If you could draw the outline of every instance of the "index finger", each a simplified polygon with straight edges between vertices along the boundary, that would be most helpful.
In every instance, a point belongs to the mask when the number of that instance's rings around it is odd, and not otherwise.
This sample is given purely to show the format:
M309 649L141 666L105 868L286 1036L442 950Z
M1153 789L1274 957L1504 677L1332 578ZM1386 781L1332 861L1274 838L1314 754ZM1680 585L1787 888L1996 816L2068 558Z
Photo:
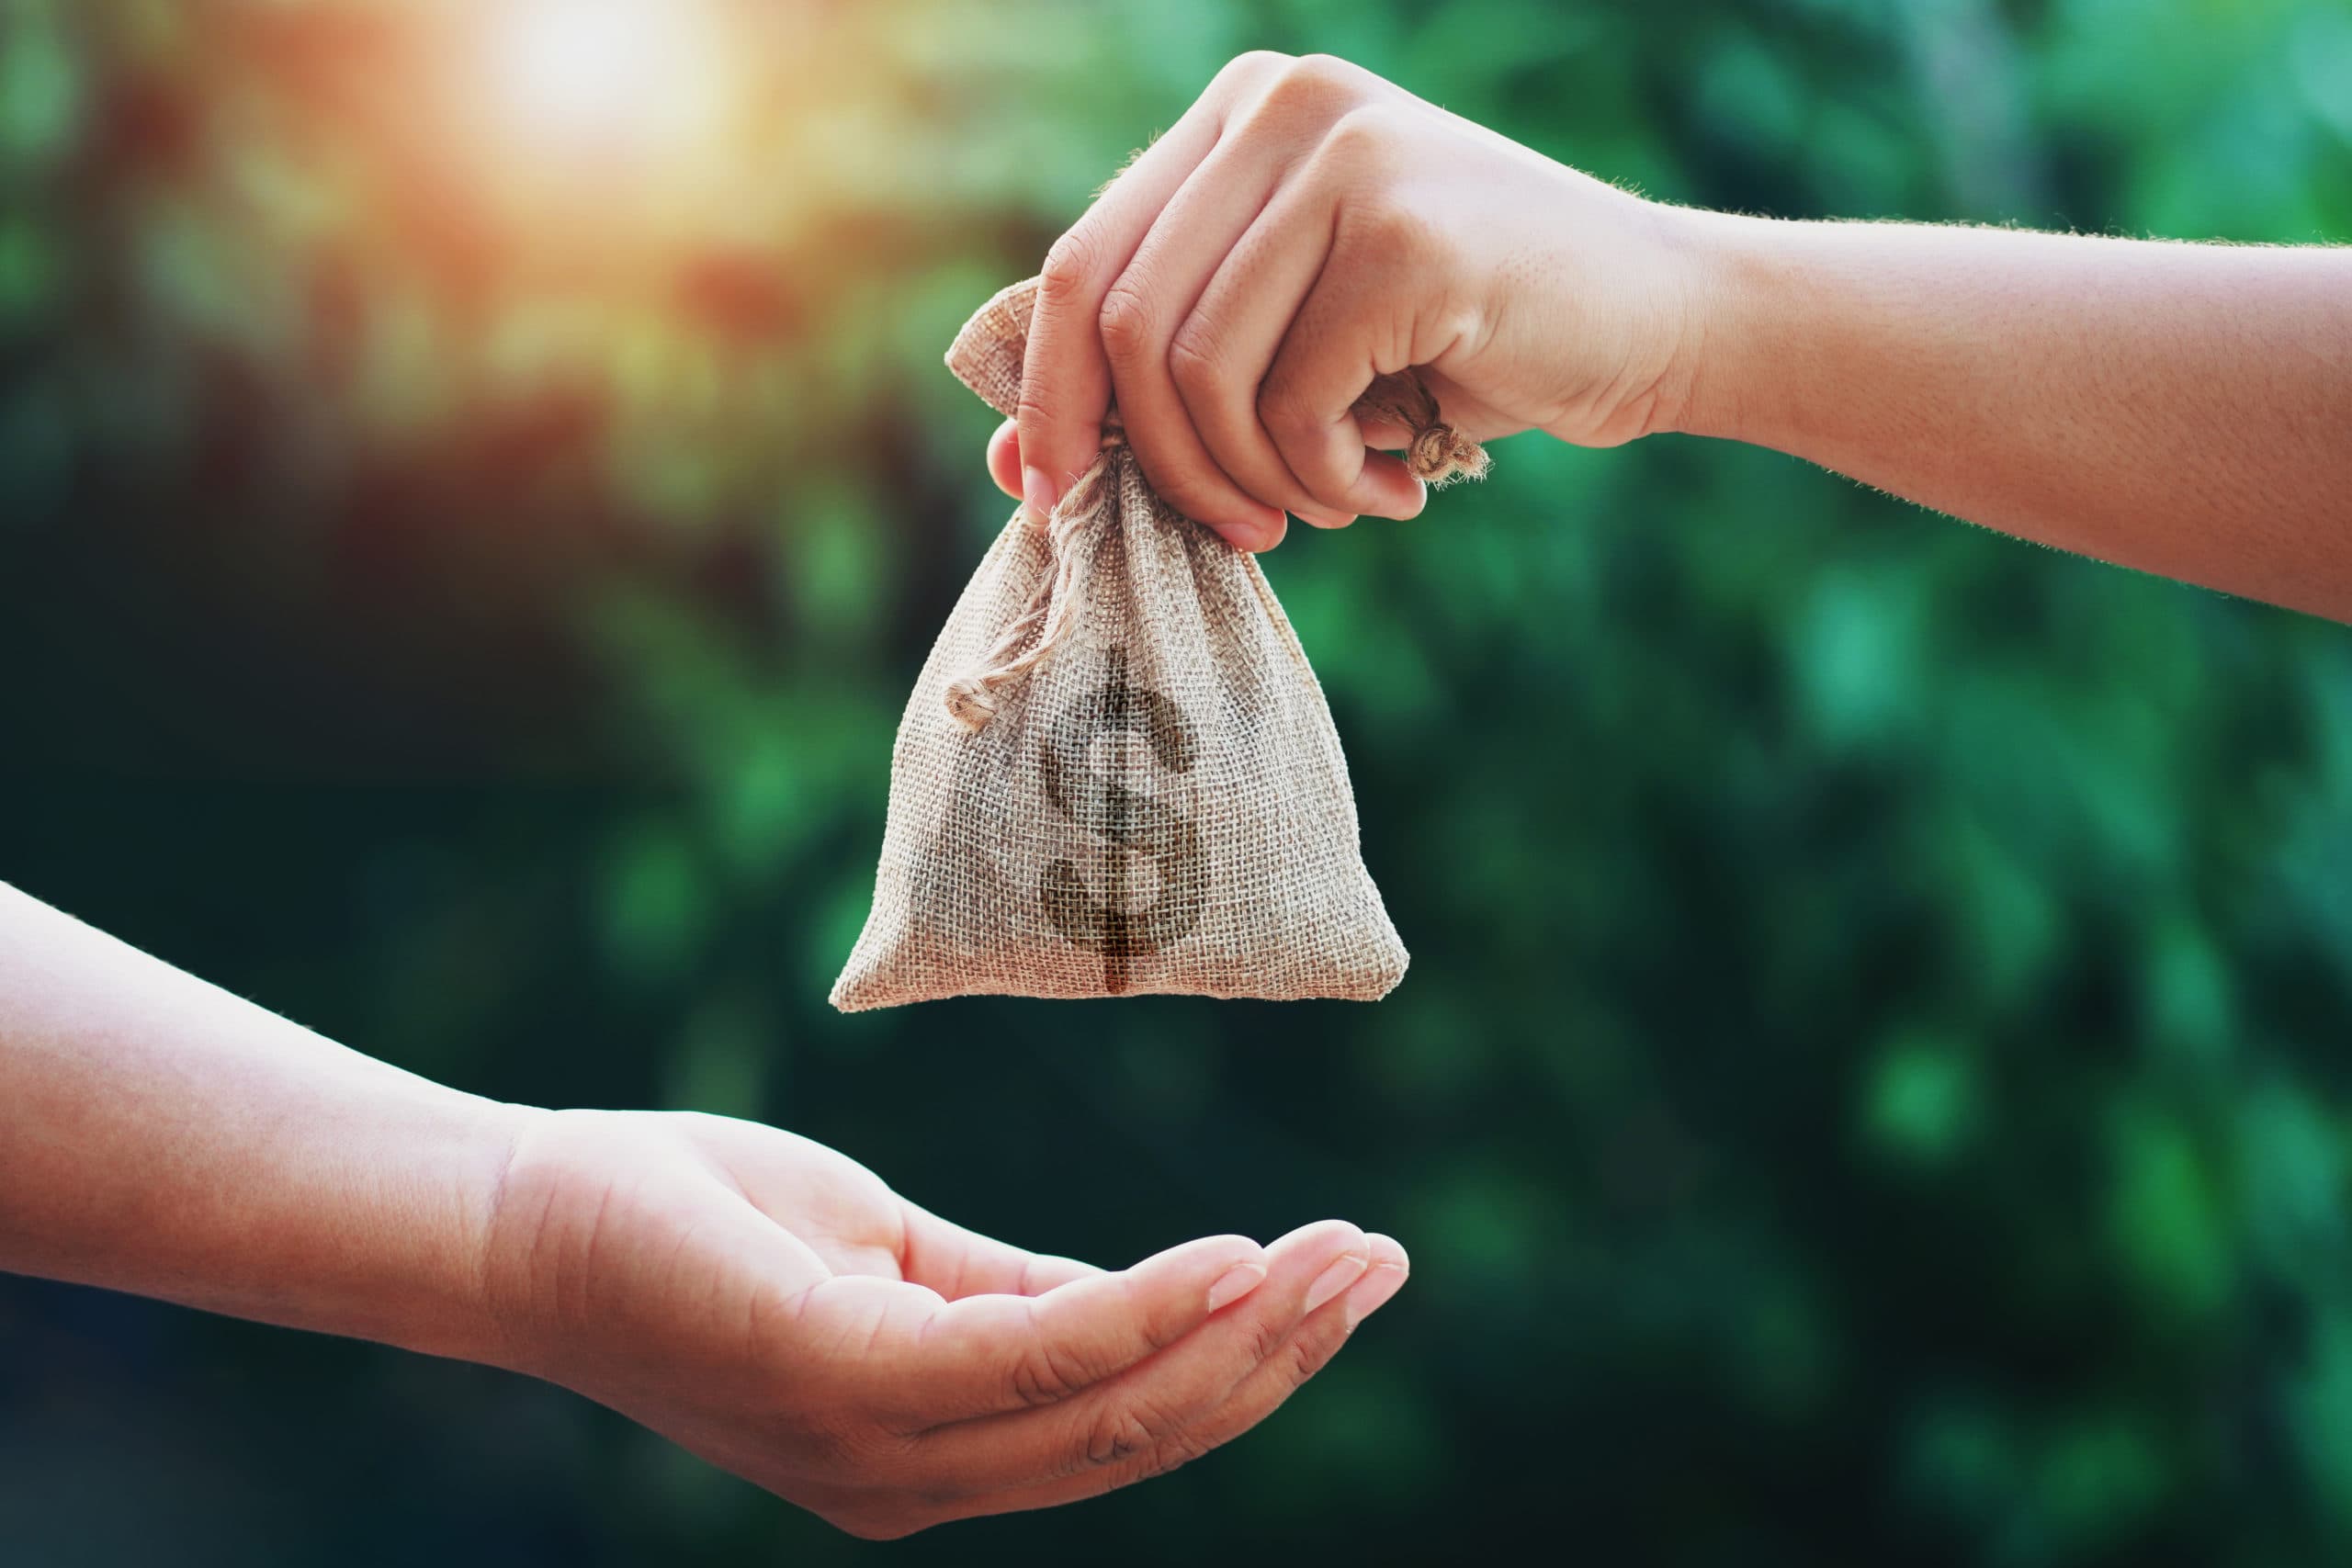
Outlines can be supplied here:
M932 1290L949 1302L978 1294L1039 1295L1065 1284L1101 1274L1100 1268L1069 1258L1036 1254L949 1222L909 1201L903 1205L904 1224L899 1263L904 1280Z
M1039 524L1054 502L1096 457L1112 390L1110 366L1100 339L1099 317L1104 299L1160 213L1220 139L1226 106L1242 82L1273 67L1272 56L1246 56L1231 63L1168 132L1138 155L1109 186L1090 209L1053 245L1045 261L1028 333L1017 423L1024 498Z
M1047 1410L1018 1412L933 1429L918 1438L922 1468L939 1484L985 1505L998 1495L1122 1468L1157 1453L1195 1452L1255 1423L1325 1361L1345 1336L1339 1315L1319 1314L1362 1279L1373 1261L1375 1244L1353 1224L1328 1220L1297 1230L1269 1247L1270 1278L1247 1301L1159 1356ZM1322 1315L1326 1330L1312 1346L1295 1341L1303 1323ZM1246 1387L1256 1392L1236 1407L1236 1393Z
M1273 1354L1266 1355L1218 1406L1190 1425L1157 1420L1141 1409L1130 1410L1093 1435L1087 1463L1052 1480L982 1495L953 1506L956 1514L997 1513L1056 1506L1091 1496L1162 1474L1222 1446L1256 1427L1328 1364L1362 1318L1385 1302L1403 1284L1410 1264L1402 1247L1389 1236L1368 1236L1371 1267L1359 1281L1306 1315Z
M1246 1236L1216 1236L1183 1244L1122 1271L1077 1279L1035 1296L981 1294L931 1304L918 1314L891 1313L873 1327L871 1351L860 1363L876 1404L910 1430L1051 1404L1072 1396L1181 1340L1220 1308L1253 1291L1267 1276L1266 1250Z

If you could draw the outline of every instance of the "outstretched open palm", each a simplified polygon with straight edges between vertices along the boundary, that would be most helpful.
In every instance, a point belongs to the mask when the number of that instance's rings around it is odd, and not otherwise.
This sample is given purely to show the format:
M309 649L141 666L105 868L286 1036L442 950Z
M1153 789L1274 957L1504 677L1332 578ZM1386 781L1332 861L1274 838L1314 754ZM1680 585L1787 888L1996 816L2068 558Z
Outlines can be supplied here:
M506 1330L507 1363L609 1404L718 1464L863 1536L899 1536L945 1519L1064 1503L1161 1472L1229 1440L1262 1418L1330 1359L1353 1325L1402 1285L1408 1260L1396 1242L1334 1220L1306 1226L1269 1247L1229 1235L1191 1241L1118 1272L1026 1251L960 1228L900 1198L872 1172L831 1149L771 1127L696 1114L562 1111L538 1116L517 1142L485 1246L485 1282Z

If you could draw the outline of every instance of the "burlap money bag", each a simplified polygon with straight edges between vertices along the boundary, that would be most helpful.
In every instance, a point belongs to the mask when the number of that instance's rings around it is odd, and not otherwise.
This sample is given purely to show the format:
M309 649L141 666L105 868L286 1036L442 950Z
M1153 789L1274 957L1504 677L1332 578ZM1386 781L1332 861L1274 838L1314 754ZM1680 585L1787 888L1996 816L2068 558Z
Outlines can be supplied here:
M1016 513L979 565L922 670L898 733L875 903L831 1000L846 1012L975 993L1068 998L1157 992L1264 998L1380 998L1399 982L1408 959L1362 860L1349 773L1318 683L1256 559L1171 510L1149 490L1113 417L1098 461L1072 485L1043 529ZM1034 282L1003 291L968 322L947 356L953 371L999 412L1016 409ZM1410 461L1431 479L1483 465L1483 454L1442 426L1419 382L1386 378L1367 403L1418 434Z

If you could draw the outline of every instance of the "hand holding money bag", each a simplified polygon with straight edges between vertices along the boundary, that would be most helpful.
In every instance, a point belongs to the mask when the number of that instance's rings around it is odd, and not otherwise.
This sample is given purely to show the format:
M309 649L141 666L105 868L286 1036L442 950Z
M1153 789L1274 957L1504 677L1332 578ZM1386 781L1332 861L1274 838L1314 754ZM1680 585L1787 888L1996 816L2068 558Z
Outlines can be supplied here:
M1097 461L1070 486L1042 529L1018 511L975 572L920 673L897 739L886 830L872 912L831 998L848 1012L970 993L1068 998L1170 992L1230 998L1377 999L1400 980L1408 958L1362 860L1348 769L1317 682L1256 559L1175 512L1151 491L1113 412ZM1001 413L1016 411L1035 281L1002 291L967 323L948 355L949 368ZM1425 390L1408 376L1383 378L1358 407L1415 432L1409 465L1431 480L1483 470L1484 454L1443 425Z

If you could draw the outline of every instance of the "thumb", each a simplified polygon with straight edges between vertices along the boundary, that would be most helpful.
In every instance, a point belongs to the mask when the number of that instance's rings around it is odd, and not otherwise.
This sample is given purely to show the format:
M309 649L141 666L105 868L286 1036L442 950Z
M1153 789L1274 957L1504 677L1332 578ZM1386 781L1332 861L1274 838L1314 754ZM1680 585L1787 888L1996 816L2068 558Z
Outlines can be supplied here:
M987 462L990 476L996 484L1015 501L1023 500L1022 473L1016 422L1006 420L989 439L987 450Z

